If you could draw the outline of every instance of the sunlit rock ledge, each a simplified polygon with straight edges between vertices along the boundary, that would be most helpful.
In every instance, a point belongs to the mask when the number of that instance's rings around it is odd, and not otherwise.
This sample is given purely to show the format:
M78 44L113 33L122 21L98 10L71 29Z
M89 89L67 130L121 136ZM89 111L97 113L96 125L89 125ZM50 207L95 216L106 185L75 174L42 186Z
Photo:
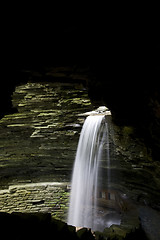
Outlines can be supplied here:
M81 114L77 114L80 116L85 116L83 117L87 116L102 115L109 115L110 117L111 113L111 110L110 112L108 108L104 106L101 106L99 107L95 110L87 112Z

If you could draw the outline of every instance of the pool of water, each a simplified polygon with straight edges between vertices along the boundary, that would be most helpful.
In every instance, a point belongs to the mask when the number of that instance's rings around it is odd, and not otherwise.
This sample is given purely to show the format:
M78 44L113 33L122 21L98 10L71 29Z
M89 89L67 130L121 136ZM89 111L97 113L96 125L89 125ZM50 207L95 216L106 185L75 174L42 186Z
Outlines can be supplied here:
M102 232L105 229L103 228L108 228L112 225L114 224L116 225L120 225L121 223L121 215L119 213L113 212L109 212L111 213L108 213L103 216L96 217L98 218L96 219L95 220L95 229L93 230L97 231L97 230Z
M114 224L116 225L120 225L121 223L121 214L115 211L116 210L112 210L105 208L98 208L96 212L95 218L92 216L88 214L89 219L90 221L88 222L92 222L92 227L91 227L93 231L98 231L103 232L104 229L109 227ZM88 226L82 226L85 227L90 227ZM92 217L92 221L91 219Z

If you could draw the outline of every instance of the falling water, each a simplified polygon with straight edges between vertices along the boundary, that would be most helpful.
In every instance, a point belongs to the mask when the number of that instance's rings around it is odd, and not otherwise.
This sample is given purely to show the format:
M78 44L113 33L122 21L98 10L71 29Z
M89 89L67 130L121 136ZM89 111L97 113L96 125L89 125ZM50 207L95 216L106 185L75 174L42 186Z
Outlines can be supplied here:
M71 192L69 211L68 218L68 224L81 227L88 227L94 229L96 228L97 208L97 194L98 178L100 174L99 167L101 161L103 157L104 143L109 145L108 140L108 129L107 124L105 120L105 115L97 115L92 116L88 116L85 121L82 129L78 145L74 166L72 179ZM109 149L107 154L109 162Z

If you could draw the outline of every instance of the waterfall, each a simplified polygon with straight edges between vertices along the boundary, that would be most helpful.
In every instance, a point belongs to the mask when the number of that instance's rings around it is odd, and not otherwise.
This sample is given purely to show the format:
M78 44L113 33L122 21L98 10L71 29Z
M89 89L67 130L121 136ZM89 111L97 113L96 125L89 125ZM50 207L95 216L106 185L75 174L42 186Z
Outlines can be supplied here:
M86 227L94 229L96 228L97 210L97 194L98 180L100 173L100 169L99 171L100 164L103 159L104 145L109 146L108 135L108 128L107 123L104 115L98 115L88 116L85 121L81 132L77 150L73 171L71 187L71 192L69 209L68 218L68 224L80 227ZM106 155L108 159L108 165L109 163L109 147L107 147L107 151ZM105 181L109 181L108 177Z

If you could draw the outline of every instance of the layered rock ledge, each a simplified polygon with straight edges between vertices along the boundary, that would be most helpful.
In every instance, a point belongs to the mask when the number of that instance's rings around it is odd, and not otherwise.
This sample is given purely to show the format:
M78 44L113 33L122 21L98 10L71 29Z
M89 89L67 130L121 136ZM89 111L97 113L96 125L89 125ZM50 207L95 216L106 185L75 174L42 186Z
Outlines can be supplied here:
M71 173L81 128L84 121L84 117L80 117L78 114L92 110L92 106L87 91L84 86L78 83L72 84L68 82L63 82L53 83L47 82L43 83L32 82L16 87L12 97L12 104L18 111L17 113L6 115L0 121L0 185L2 189L11 184L16 184L20 182L31 182L56 181L54 182L70 181Z
M69 188L68 190L69 183L61 182L63 183L57 182L43 182L39 183L35 183L15 185L9 186L9 189L0 190L0 212L13 213L11 212L31 213L35 212L44 213L50 213L56 219L66 221L67 217L68 208L69 194Z

